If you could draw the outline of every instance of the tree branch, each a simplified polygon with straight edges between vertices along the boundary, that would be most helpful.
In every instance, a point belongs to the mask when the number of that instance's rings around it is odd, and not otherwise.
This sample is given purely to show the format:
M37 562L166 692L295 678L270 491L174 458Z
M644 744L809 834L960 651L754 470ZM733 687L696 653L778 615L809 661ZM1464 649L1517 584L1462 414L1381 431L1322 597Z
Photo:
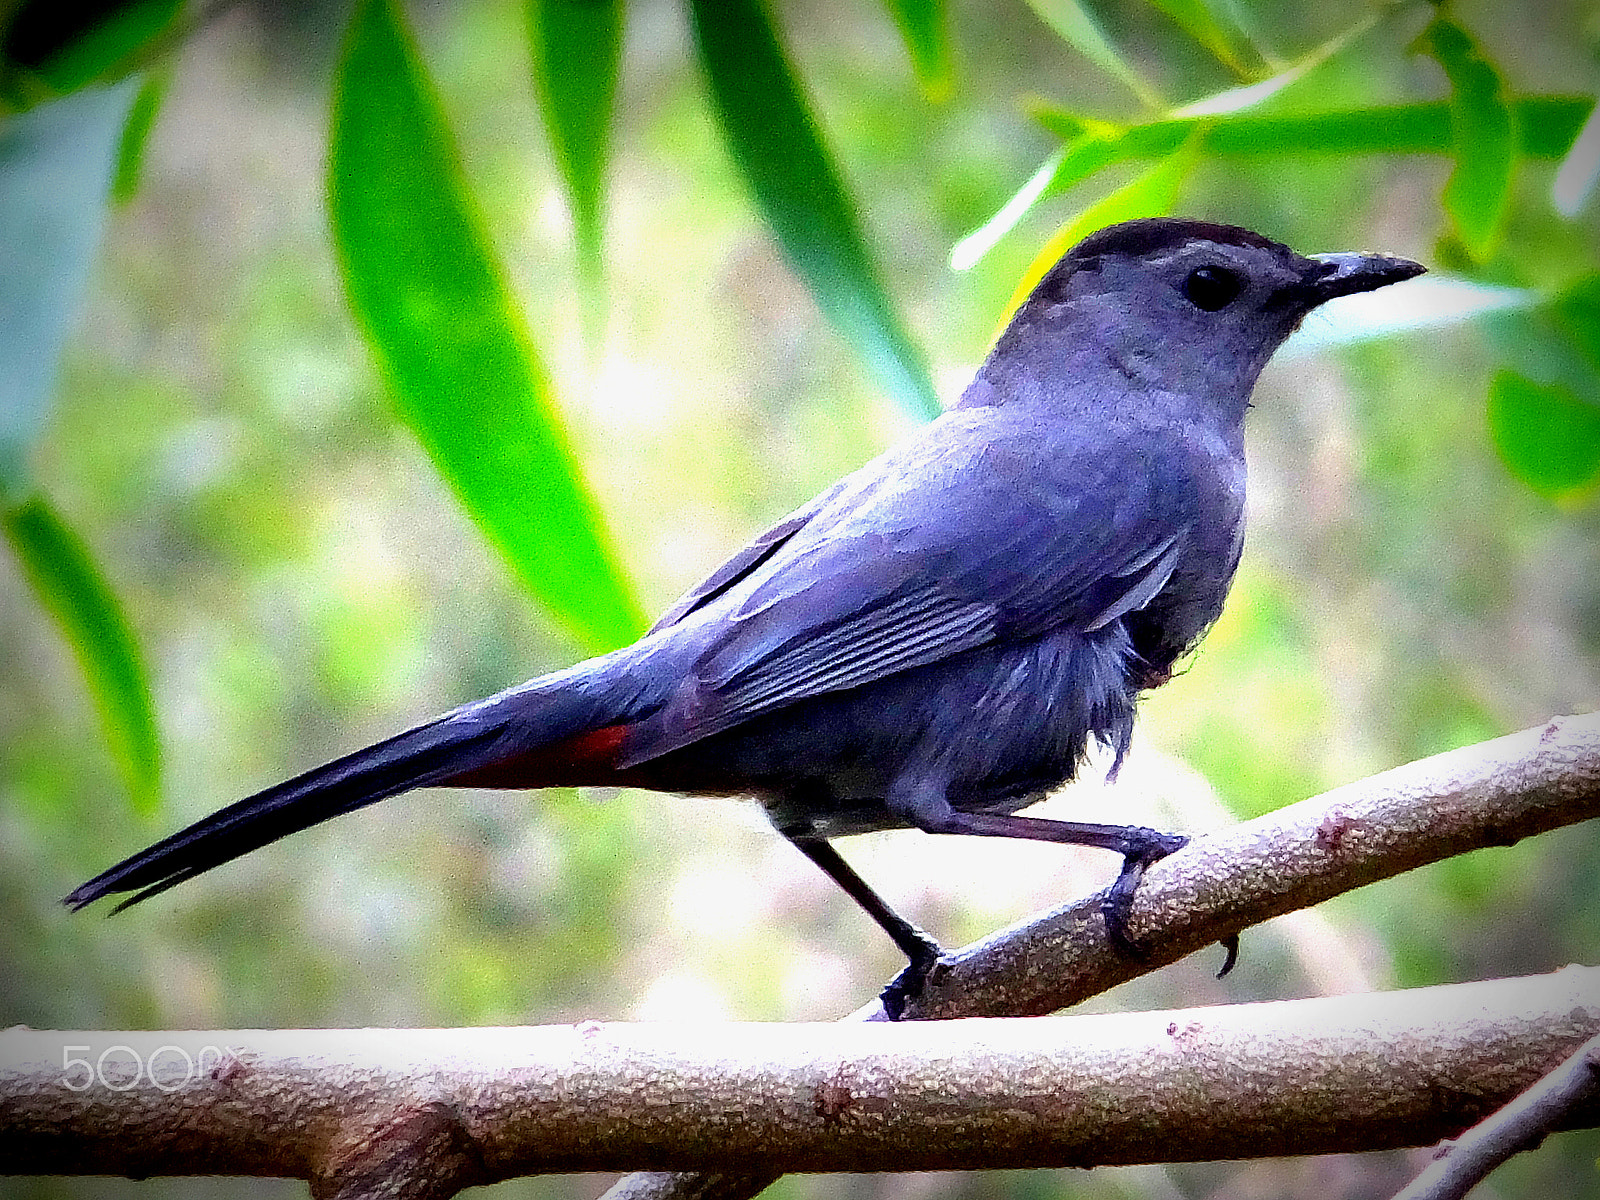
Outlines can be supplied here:
M233 1034L48 1034L16 1029L0 1036L0 1172L276 1174L309 1179L318 1199L380 1193L424 1200L525 1172L647 1168L612 1193L633 1198L748 1196L784 1170L903 1170L1104 1163L1327 1152L1433 1142L1478 1121L1600 1030L1600 975L1575 968L1551 976L1378 995L1150 1014L1019 1022L859 1023L883 1015L871 1005L850 1026L584 1026L527 1030L254 1032ZM1095 897L1065 907L960 951L912 1011L916 1017L1040 1013L1071 1003L1267 918L1467 849L1503 843L1600 814L1600 713L1421 761L1202 839L1150 869L1134 908L1132 933L1151 950L1148 963L1133 966L1107 947ZM1572 1123L1600 1120L1593 1098L1567 1115Z
M1600 815L1600 713L1554 719L1542 726L1408 764L1201 838L1149 869L1136 897L1130 931L1149 953L1146 963L1130 963L1107 943L1095 895L1002 930L948 957L950 966L907 1011L907 1019L1037 1015L1065 1008L1262 921L1321 902L1343 892L1473 849L1503 844ZM607 1193L606 1200L743 1200L763 1190L776 1177L745 1172L725 1176L655 1173L629 1176ZM883 1020L875 1001L846 1020Z
M1440 1151L1439 1157L1394 1200L1462 1200L1471 1189L1499 1165L1517 1153L1537 1147L1547 1134L1561 1128L1575 1108L1600 1096L1600 1036L1589 1040L1554 1070L1516 1098Z
M1526 837L1600 815L1600 713L1554 719L1542 726L1414 762L1205 836L1149 868L1136 896L1130 923L1131 936L1149 952L1145 962L1133 963L1108 946L1099 912L1100 895L1080 900L992 935L950 956L950 967L906 1013L912 1020L964 1016L1023 1016L1058 1011L1273 917L1314 905L1342 893L1473 849L1514 843Z
M424 1200L522 1174L640 1168L826 1172L1013 1168L1313 1154L1423 1144L1457 1133L1503 1103L1600 1030L1600 969L1571 967L1550 975L1385 993L1150 1013L888 1025L586 1025L516 1029L59 1033L13 1029L0 1036L0 1170L6 1173L271 1175L308 1178L318 1198L382 1194ZM1600 1123L1600 1104L1590 1102L1567 1112L1568 1123Z

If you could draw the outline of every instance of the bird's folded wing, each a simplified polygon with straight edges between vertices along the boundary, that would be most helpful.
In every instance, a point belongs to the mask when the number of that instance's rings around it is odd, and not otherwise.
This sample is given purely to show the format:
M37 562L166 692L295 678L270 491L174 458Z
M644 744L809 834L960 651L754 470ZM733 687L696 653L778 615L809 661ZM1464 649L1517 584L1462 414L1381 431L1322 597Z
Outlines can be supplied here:
M994 639L997 615L993 605L956 599L927 582L880 601L825 628L809 629L802 637L752 658L729 652L741 649L736 642L706 662L699 683L717 695L722 707L749 716L808 696L847 689L909 668L939 660Z
M654 633L679 622L686 616L714 600L762 565L838 493L845 487L849 480L844 480L834 485L757 537L727 560L703 581L682 597L657 619L648 632Z
M625 760L641 762L808 697L852 688L999 640L1020 640L1065 626L1090 633L1149 603L1169 579L1186 540L1186 526L1174 526L1160 491L1133 477L1090 478L1056 495L1047 486L1018 486L1015 479L974 470L950 473L940 487L909 493L886 487L845 514L825 513L826 529L801 522L764 555L746 552L753 565L708 588L728 607L690 674L663 708L630 731Z

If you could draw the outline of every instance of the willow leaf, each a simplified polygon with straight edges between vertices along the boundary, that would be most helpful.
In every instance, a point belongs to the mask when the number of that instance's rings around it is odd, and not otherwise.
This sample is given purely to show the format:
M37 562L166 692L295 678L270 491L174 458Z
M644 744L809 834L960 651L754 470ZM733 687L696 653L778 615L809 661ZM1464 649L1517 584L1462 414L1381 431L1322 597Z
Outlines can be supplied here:
M949 98L953 87L954 72L952 51L949 34L949 18L946 0L884 0L885 5L899 30L923 94L931 101L941 102Z
M361 0L354 14L335 77L328 189L334 238L350 302L400 411L477 524L537 598L592 652L612 648L636 637L644 624L564 434L548 380L467 189L457 151L433 89L392 0Z
M552 148L567 191L581 263L591 287L599 280L603 231L603 186L608 159L624 19L622 0L526 0L534 81Z
M1419 47L1439 62L1451 84L1449 107L1455 167L1445 185L1443 202L1459 241L1476 262L1491 258L1499 242L1509 210L1517 144L1514 117L1505 81L1479 44L1461 24L1443 16L1435 18L1418 40Z
M822 310L904 408L925 419L940 411L926 364L901 323L876 272L857 221L855 205L845 189L762 0L690 0L696 45L719 121L732 156L792 267L807 285Z
M113 591L82 538L73 531L43 496L36 493L3 509L3 525L8 542L41 607L48 611L76 656L136 810L147 815L158 805L161 754L148 675L132 629Z
M1174 153L1127 184L1087 207L1059 227L1046 242L1022 275L1006 307L1001 324L1008 320L1053 265L1075 244L1089 233L1106 226L1135 218L1169 215L1176 204L1182 185L1198 163L1205 132L1197 129Z

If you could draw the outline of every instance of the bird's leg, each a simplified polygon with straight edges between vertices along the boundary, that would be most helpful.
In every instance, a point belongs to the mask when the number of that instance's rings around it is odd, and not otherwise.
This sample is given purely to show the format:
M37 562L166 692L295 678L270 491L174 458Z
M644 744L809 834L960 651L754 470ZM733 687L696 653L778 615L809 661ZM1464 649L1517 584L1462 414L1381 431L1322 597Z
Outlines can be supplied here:
M1121 953L1137 962L1147 958L1146 951L1129 935L1128 924L1133 898L1148 866L1187 845L1188 837L1137 826L1123 826L988 813L971 813L953 810L947 832L1020 838L1103 848L1123 855L1122 870L1102 899L1100 907L1108 941Z
M1147 867L1188 844L1188 837L1135 826L1123 826L959 810L950 805L942 789L924 785L911 787L891 798L891 808L911 823L927 832L1007 837L1089 846L1113 851L1123 856L1123 869L1102 900L1101 909L1108 940L1123 954L1138 961L1147 956L1128 934L1127 923L1134 895ZM1232 948L1224 972L1231 967L1234 954Z
M1123 868L1099 904L1109 942L1122 954L1135 961L1144 961L1149 955L1128 933L1127 924L1134 895L1148 866L1188 844L1188 837L1137 826L1118 826L1001 814L969 813L952 809L937 829L928 831L1020 838L1083 845L1116 851L1123 855ZM1229 974L1237 962L1239 946L1237 933L1221 940L1226 958L1216 977L1220 979Z
M880 1000L889 1019L898 1020L903 1013L907 1002L919 995L930 973L942 954L941 948L933 938L897 914L854 870L826 840L791 835L790 840L837 884L881 927L908 958L908 965L881 991Z

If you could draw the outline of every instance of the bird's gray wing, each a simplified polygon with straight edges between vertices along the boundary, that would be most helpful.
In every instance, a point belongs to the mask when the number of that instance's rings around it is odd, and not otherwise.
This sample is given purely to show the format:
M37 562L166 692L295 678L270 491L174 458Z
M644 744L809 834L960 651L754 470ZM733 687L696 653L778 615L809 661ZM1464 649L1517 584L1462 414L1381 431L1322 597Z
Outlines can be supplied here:
M654 633L674 624L714 600L758 568L774 554L847 484L847 479L834 485L757 537L727 560L703 581L683 596L659 617L648 632Z
M784 542L718 592L717 612L707 611L710 633L691 670L664 707L630 732L627 761L640 762L807 697L854 687L999 640L1023 639L1065 626L1092 632L1149 603L1170 578L1188 535L1176 498L1140 472L1108 471L1085 452L1081 462L1041 461L1033 449L981 443L966 457L933 451L935 461L880 460L876 481L854 478Z

